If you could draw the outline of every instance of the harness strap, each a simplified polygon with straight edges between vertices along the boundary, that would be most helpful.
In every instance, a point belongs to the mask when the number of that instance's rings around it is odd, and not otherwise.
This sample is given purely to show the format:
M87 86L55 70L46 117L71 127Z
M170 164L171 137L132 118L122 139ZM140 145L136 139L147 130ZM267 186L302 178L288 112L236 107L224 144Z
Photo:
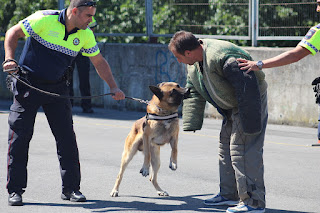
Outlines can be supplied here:
M178 113L175 113L170 115L162 116L154 114L147 113L146 115L146 119L149 120L168 120L173 119L178 117Z

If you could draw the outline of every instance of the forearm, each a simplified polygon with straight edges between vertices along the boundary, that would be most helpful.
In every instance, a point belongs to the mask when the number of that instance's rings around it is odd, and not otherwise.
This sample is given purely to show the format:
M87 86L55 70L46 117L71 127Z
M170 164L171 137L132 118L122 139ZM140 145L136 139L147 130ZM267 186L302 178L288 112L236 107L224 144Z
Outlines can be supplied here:
M306 56L310 54L310 52L306 49L298 45L297 47L289 51L283 53L279 55L262 61L263 63L262 69L269 68L277 67L286 65L297 62ZM247 70L247 72L254 71L258 71L259 67L257 65L257 61L251 61L244 59L237 59L238 62L240 62L239 65L241 68L241 70Z
M14 59L15 53L16 48L17 48L19 36L13 32L12 28L8 30L5 36L4 46L5 50L5 60L10 59Z
M116 100L121 100L125 98L125 94L119 89L114 79L112 74L111 69L108 63L103 57L100 52L98 55L91 57L90 56L91 61L95 67L98 74L108 85L110 88L110 92L113 93L112 98Z
M117 88L117 85L114 79L112 74L111 69L108 63L106 63L106 65L102 67L96 67L97 72L100 77L106 82L111 89L113 88Z
M9 59L14 59L15 57L15 51L17 47L19 38L23 37L25 36L19 24L17 24L11 28L6 32L4 44L5 52L5 62L3 65L3 71L11 73L16 72L18 71L16 62L12 61L6 61ZM11 71L9 71L7 70L11 70ZM12 71L12 70L16 70L14 71Z
M272 58L267 59L262 61L264 65L263 66L264 70L266 68L270 68L282 66L297 62L298 61L299 61L302 57L294 51L288 51Z
M98 55L90 58L95 67L96 70L101 79L102 79L107 83L110 88L110 89L117 88L117 85L113 77L113 75L110 66L107 61L103 58L101 54Z

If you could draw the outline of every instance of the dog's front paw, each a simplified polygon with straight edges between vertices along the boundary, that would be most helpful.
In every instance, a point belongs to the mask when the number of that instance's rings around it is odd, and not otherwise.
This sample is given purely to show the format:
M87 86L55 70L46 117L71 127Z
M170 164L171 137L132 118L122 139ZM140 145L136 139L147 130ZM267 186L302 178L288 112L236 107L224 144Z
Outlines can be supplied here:
M158 195L161 196L169 196L169 194L165 191L157 191Z
M113 190L110 194L111 197L118 197L119 191L115 190Z
M177 169L177 164L171 161L169 165L169 168L174 171Z
M143 174L141 175L145 177L149 175L149 168L143 167L142 167L140 171L140 173Z

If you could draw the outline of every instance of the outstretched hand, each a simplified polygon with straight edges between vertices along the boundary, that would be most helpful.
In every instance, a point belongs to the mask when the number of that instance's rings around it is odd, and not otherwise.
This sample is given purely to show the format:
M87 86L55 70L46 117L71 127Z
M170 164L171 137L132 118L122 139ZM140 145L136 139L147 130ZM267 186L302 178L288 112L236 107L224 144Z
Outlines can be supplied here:
M259 71L259 69L257 65L255 64L258 62L254 61L250 61L246 59L238 58L237 61L239 62L238 66L239 66L241 70L248 70L244 73L249 73L251 71Z
M112 98L115 100L121 100L125 99L125 94L118 88L114 88L110 89L110 92L114 94L113 96L112 94Z

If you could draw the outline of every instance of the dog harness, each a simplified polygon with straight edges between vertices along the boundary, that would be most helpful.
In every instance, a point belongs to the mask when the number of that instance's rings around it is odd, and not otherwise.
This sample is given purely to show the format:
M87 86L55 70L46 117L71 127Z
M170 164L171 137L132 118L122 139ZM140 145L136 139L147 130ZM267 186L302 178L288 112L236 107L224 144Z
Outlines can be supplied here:
M148 113L146 115L146 119L149 120L168 120L173 119L178 117L178 113L175 113L170 115L162 116L154 114Z

